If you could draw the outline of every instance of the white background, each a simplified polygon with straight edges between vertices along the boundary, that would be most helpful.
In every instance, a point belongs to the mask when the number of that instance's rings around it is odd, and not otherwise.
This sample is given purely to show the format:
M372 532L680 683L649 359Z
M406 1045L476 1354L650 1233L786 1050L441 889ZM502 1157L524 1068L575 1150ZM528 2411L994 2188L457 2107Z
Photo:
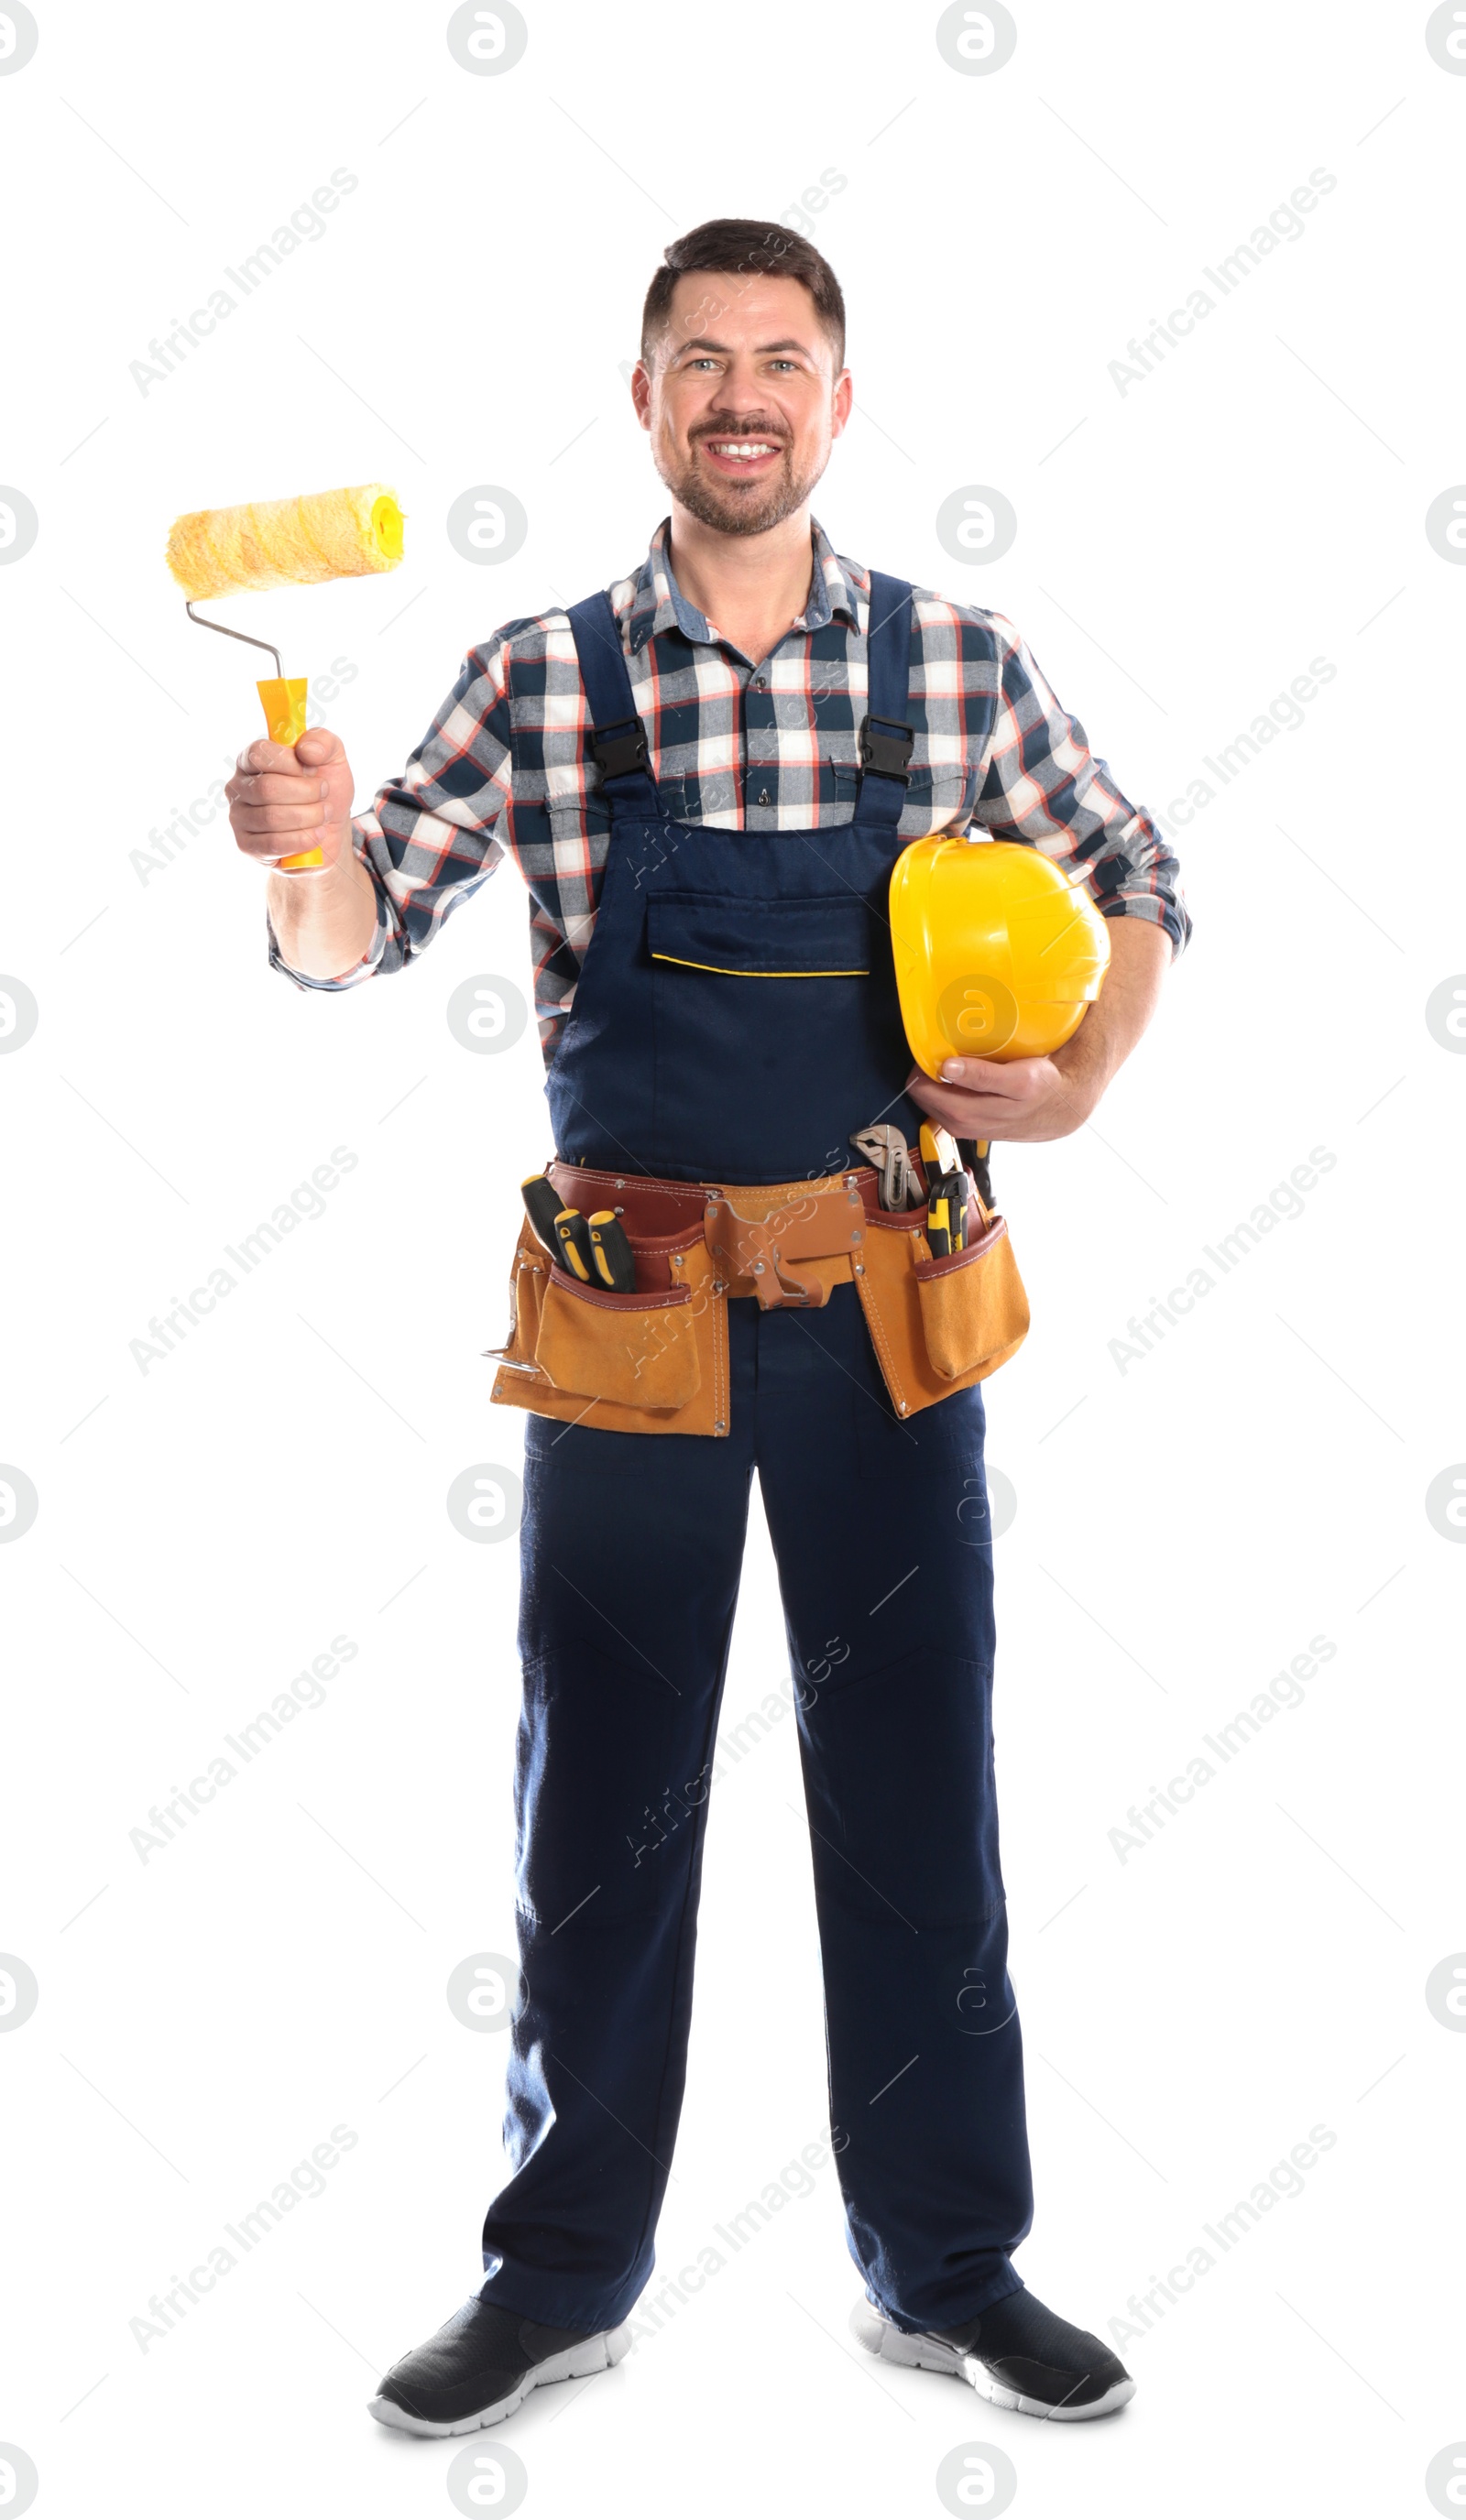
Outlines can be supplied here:
M1014 59L989 77L946 66L930 6L689 10L670 0L536 0L525 58L503 77L459 68L438 7L195 9L45 8L34 59L0 84L7 349L0 476L37 511L35 547L0 572L7 744L1 964L39 1003L35 1037L0 1061L9 1221L1 1453L39 1492L35 1526L4 1549L6 1847L0 1941L40 1982L34 2017L0 2042L9 2153L0 2435L36 2462L45 2512L444 2510L452 2448L387 2436L361 2410L374 2377L474 2287L482 2206L498 2182L503 2041L460 2028L443 1986L467 1954L512 1949L515 1551L461 1539L443 1499L466 1465L518 1461L522 1421L487 1403L522 1177L548 1152L533 1030L497 1058L469 1055L443 1020L452 988L479 973L528 984L523 887L503 871L412 972L340 998L302 994L265 968L260 888L217 821L146 881L131 859L255 732L254 656L190 627L160 553L180 510L380 476L401 493L409 547L397 574L213 608L284 646L287 671L358 670L333 709L365 804L420 739L471 643L634 565L664 507L619 374L664 243L709 214L778 216L829 168L848 179L811 225L847 288L857 412L815 502L840 550L1014 617L1096 749L1178 843L1197 930L1151 1035L1077 1138L997 1158L1034 1329L989 1390L990 1456L1018 1496L998 1555L1003 1836L1038 2204L1019 2272L1060 2313L1101 2331L1320 2123L1338 2137L1304 2183L1122 2352L1141 2389L1118 2421L1064 2429L995 2412L950 2380L877 2370L845 2331L855 2284L830 2171L609 2378L538 2397L508 2428L536 2510L938 2511L937 2465L958 2444L996 2443L1017 2465L1021 2513L1426 2512L1425 2467L1466 2425L1449 2314L1462 2234L1451 2180L1466 2046L1426 2008L1427 1973L1466 1942L1458 1849L1460 1552L1426 1517L1427 1485L1465 1454L1458 1310L1460 1060L1427 1029L1426 999L1466 965L1456 750L1462 573L1427 542L1426 508L1466 473L1457 340L1465 82L1434 62L1419 6L1023 6ZM710 1819L691 2076L659 2261L672 2272L826 2126L816 1939L791 1723L719 1786ZM252 1767L145 1866L128 1833L339 1634L358 1655ZM326 2185L144 2354L128 2324L340 2124L359 2138ZM1336 1655L1200 1797L1122 1864L1108 1833L1318 1634ZM224 1304L144 1373L128 1345L340 1145L357 1167ZM358 189L174 374L141 393L128 367L341 166ZM1121 394L1108 366L1319 167L1337 187L1152 375ZM1122 1372L1109 1345L1320 1145L1335 1167L1162 1343ZM1169 802L1318 655L1335 679L1183 832ZM738 1718L786 1668L762 1531L751 1549L725 1706ZM934 531L941 499L975 481L1012 499L1019 538L992 567L950 560ZM442 528L452 499L485 481L521 498L528 539L499 567L459 559Z

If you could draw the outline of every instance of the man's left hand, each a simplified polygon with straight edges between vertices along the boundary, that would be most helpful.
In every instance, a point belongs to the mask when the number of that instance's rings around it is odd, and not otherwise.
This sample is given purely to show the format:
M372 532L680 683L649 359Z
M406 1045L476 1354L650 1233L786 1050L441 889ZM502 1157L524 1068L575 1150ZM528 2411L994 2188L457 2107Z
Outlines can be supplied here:
M906 1091L922 1109L960 1139L1035 1142L1058 1139L1080 1129L1098 1102L1105 1079L1083 1068L1075 1073L1065 1064L1065 1048L1048 1057L1025 1058L1006 1063L976 1058L952 1058L944 1063L941 1079L934 1081L914 1066L906 1082Z

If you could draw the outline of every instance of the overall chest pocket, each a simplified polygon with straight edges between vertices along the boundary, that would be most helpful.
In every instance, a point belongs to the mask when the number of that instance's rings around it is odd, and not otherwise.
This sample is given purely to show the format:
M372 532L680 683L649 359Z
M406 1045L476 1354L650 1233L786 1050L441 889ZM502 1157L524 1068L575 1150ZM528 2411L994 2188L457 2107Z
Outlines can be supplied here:
M856 891L799 898L740 896L665 889L647 899L646 943L652 969L656 1135L662 1168L680 1177L748 1182L780 1181L833 1168L849 1159L847 1138L897 1091L906 1066L893 978L890 937L881 920Z
M854 893L804 899L753 899L743 896L664 892L648 901L647 923L649 949L653 962L718 976L772 980L870 977L881 930L868 905Z

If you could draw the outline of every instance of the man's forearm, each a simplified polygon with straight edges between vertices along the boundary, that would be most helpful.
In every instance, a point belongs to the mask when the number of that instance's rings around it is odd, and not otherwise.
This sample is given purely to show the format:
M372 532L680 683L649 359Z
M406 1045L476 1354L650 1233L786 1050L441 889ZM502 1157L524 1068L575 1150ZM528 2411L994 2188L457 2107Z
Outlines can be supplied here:
M1171 959L1170 938L1161 923L1133 917L1119 917L1107 921L1112 957L1099 998L1089 1006L1079 1026L1068 1042L1051 1055L1053 1063L1072 1086L1082 1093L1092 1107L1146 1030L1159 1005L1164 980Z
M346 847L332 868L294 876L270 875L266 890L268 914L282 959L292 968L313 979L336 978L358 965L370 945L378 923L377 899L372 879L352 850Z

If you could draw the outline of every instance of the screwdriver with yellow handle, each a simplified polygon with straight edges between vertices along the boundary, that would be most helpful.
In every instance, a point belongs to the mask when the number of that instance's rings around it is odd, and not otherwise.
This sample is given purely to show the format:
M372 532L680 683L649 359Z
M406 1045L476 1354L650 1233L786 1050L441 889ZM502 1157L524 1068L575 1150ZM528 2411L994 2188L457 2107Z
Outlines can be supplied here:
M556 1230L557 1220L562 1210L562 1197L544 1174L527 1177L521 1184L522 1197L531 1225L540 1242L552 1258L559 1259L561 1255Z
M615 1209L593 1212L589 1220L589 1236L596 1278L604 1289L618 1293L632 1293L636 1287L635 1267L631 1246Z
M582 1283L592 1283L593 1274L592 1250L587 1220L580 1212L571 1207L566 1207L557 1214L554 1228L563 1267Z
M611 1292L634 1292L636 1284L633 1253L616 1209L596 1211L587 1219L581 1212L564 1205L546 1175L528 1176L521 1185L525 1206L538 1238L555 1258L581 1282L597 1285Z

